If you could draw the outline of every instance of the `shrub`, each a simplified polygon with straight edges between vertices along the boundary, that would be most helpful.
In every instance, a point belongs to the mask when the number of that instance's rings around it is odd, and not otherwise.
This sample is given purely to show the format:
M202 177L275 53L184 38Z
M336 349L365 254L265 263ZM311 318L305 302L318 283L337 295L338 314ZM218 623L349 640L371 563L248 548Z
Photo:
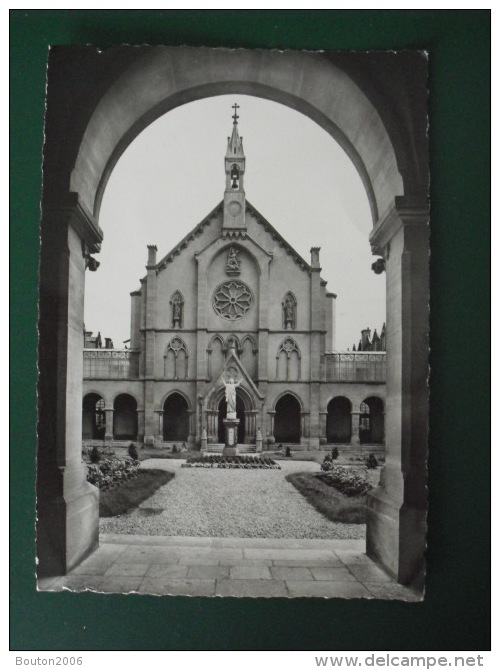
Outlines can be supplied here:
M321 469L326 472L330 471L331 470L333 466L332 459L331 455L327 454L324 458L323 462L321 465Z
M373 453L370 453L366 459L366 467L369 469L374 469L378 466L378 462L377 459Z
M338 459L339 455L339 451L337 447L333 447L332 449L331 456L332 460L334 460Z
M90 453L90 459L91 463L96 464L101 460L101 455L97 446L93 446L93 447Z
M289 446L287 446L286 449L285 456L288 457L292 457L292 455L291 450Z
M174 444L172 448L172 453L178 453L178 449L176 444Z
M93 463L87 466L87 481L101 489L111 488L127 480L137 476L139 463L130 459L121 460L118 458L103 459L98 463Z
M128 448L128 454L130 458L134 461L138 461L139 459L138 453L136 447L133 442L131 442Z
M331 469L321 476L322 481L335 488L342 493L348 496L358 496L365 495L373 488L372 485L366 476L338 466L332 466Z

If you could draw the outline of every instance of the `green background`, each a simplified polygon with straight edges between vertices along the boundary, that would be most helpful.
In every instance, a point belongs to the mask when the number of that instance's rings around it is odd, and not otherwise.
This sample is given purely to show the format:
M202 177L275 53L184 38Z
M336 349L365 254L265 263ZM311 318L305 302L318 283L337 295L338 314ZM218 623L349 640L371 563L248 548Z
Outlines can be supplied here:
M312 10L11 10L11 267L11 648L17 650L164 649L486 650L490 644L490 437L489 428L490 174L490 11L428 10ZM88 44L104 47L123 43L338 50L427 49L430 59L431 226L431 383L428 566L426 599L422 604L361 600L205 599L36 592L34 572L37 298L39 223L46 57L49 44Z

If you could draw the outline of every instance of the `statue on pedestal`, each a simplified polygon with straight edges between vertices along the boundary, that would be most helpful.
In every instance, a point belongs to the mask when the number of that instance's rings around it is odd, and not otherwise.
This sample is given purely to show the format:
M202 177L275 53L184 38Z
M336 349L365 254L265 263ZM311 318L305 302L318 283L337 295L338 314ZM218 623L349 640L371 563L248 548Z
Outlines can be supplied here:
M229 382L223 382L225 387L225 394L227 406L227 417L230 418L236 414L236 388L240 385L241 381L235 383L233 378L231 376Z

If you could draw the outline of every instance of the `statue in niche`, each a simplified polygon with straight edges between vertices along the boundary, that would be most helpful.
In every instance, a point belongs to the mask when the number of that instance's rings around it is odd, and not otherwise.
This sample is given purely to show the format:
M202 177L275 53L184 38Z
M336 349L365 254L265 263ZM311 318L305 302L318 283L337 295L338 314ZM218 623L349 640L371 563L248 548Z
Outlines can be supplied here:
M183 302L182 298L179 293L176 293L173 298L171 302L172 306L172 326L175 327L182 328L183 306Z
M236 388L241 384L241 380L235 383L233 378L231 376L229 382L223 382L225 387L225 395L227 406L227 418L234 418L236 415Z
M238 250L231 246L229 249L226 265L226 273L231 276L236 276L240 274L240 262L238 258Z
M285 329L293 329L294 325L294 303L291 296L287 296L283 304L284 318L285 325Z

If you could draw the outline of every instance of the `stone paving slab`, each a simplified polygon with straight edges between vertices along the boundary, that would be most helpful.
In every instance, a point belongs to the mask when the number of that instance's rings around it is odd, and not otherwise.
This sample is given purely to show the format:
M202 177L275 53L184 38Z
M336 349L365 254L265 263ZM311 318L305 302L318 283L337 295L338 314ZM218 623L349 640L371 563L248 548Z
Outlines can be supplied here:
M294 567L288 566L286 567L275 567L271 568L271 573L274 579L279 580L313 580L313 576L310 569L306 567Z
M289 595L284 581L280 581L268 579L229 579L227 580L218 580L216 587L216 595L221 596L244 597L286 597Z
M230 578L234 580L270 580L272 577L269 567L245 566L238 566L230 567Z
M216 579L177 579L155 578L145 577L139 589L139 593L154 595L169 595L173 596L177 595L192 596L214 596Z
M267 548L243 548L244 557L250 559L267 558L273 560L278 559L307 561L311 559L324 560L335 559L335 555L331 550L325 549L289 549Z
M362 584L356 581L352 582L337 582L299 581L287 580L286 585L289 595L293 597L309 597L330 598L334 597L347 598L369 598L373 597L369 590L365 588Z
M190 566L175 564L154 564L149 566L146 577L151 578L186 578Z
M196 565L188 567L188 578L199 579L218 579L229 578L229 567L217 565L212 566L208 565Z
M320 581L357 581L356 577L345 567L311 567L310 570L315 580Z

